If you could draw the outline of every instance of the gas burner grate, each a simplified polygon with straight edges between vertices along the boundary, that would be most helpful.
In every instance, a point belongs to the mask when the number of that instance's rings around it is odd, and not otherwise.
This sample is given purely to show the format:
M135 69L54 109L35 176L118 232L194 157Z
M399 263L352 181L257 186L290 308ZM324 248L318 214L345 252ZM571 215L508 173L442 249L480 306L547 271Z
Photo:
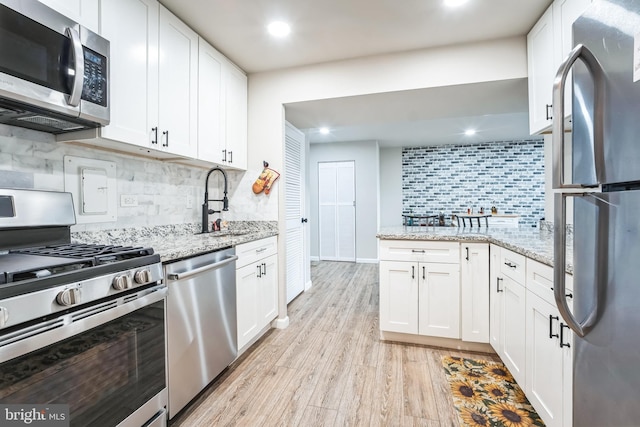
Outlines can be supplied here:
M134 258L154 254L153 249L149 248L126 246L106 245L84 244L60 244L47 246L13 250L9 251L13 253L34 255L80 259L84 259L93 258L96 265Z

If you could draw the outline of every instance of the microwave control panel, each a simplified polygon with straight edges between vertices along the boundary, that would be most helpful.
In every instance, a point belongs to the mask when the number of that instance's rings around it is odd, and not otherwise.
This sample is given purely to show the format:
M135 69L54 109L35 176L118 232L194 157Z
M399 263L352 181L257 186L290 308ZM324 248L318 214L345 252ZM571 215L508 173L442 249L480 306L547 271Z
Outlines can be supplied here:
M107 58L85 47L84 48L84 81L81 99L89 102L107 107Z

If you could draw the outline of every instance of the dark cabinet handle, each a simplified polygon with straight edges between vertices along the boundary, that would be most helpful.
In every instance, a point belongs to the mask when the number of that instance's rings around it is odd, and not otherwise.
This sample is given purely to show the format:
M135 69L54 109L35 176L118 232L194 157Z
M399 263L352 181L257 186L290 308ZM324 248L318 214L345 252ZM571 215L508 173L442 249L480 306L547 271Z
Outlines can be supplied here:
M465 247L466 251L466 260L469 261L469 247Z
M301 218L301 222L303 223L307 223L308 221L308 219L306 218Z
M229 157L229 163L233 163L232 151L228 151Z
M547 104L545 105L546 109L546 120L552 120L552 114L550 114L550 110L553 111L552 109L552 105L551 104Z
M500 277L497 277L496 280L496 291L497 293L504 292L504 290L502 289L500 289L500 282L504 279Z
M422 268L422 276L423 280L426 280L426 268L424 265Z
M559 335L557 334L553 334L553 320L559 320L559 316L554 316L550 314L549 317L549 338L551 339L555 337L559 337Z
M168 147L169 145L169 132L168 130L163 132L163 135L166 135L165 142L166 143L162 144L164 147Z
M563 335L564 328L570 329L569 328L569 326L561 322L560 325L560 347L570 347L570 343L567 342L566 344L564 341L564 333Z
M566 299L567 298L571 298L572 300L573 296L573 293L569 293L565 294Z
M418 250L412 249L412 253L425 253L425 250Z
M412 279L416 278L415 277L415 266L412 266Z
M225 148L223 151L222 149L223 156L222 161L225 162L227 161L227 151Z
M515 264L510 263L512 262L505 262L504 264L511 268L515 268L518 266Z
M158 127L154 127L151 129L155 136L153 137L156 139L152 139L151 143L153 144L157 144L158 142Z
M267 273L266 268L266 263L262 263L261 266L262 264L262 276L266 276Z
M256 266L258 271L257 276L258 278L262 277L262 272L261 265L258 265Z

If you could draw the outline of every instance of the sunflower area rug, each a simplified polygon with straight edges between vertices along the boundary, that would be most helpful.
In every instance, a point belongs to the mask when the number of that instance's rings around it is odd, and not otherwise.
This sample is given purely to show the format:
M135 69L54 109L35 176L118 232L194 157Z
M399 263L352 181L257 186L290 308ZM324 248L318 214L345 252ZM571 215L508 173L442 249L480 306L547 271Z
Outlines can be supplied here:
M502 363L446 356L441 359L451 388L453 399L461 426L484 427L520 427L543 426L545 425L529 402L521 389L517 384L511 374Z

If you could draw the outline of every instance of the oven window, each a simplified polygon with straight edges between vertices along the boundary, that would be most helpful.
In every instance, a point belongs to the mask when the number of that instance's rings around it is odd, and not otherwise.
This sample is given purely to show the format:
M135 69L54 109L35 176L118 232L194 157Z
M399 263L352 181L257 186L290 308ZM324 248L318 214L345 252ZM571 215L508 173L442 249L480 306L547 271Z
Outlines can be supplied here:
M0 364L0 403L39 404L57 403L70 405L71 426L112 426L118 424L147 401L165 388L165 314L164 301L160 301L104 324L49 346Z

